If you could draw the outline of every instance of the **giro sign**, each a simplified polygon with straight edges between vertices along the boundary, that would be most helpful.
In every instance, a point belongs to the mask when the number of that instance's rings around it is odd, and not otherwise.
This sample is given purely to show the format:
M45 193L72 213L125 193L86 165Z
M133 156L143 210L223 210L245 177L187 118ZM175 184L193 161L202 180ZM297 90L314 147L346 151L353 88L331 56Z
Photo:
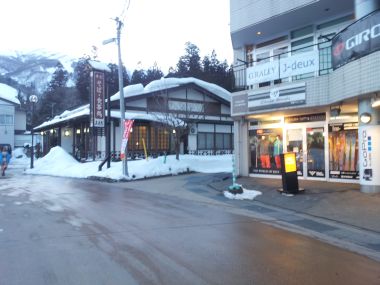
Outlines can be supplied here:
M357 21L335 36L332 41L332 61L333 69L338 68L353 60L355 60L376 51L380 49L380 10Z

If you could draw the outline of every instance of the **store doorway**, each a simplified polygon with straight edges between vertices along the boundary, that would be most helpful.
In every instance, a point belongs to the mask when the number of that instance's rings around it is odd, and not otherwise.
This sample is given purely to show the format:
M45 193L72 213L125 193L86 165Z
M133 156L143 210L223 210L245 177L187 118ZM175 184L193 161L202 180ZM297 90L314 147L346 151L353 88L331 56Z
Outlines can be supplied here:
M286 146L286 151L296 153L297 171L298 176L309 178L313 177L316 178L326 178L325 159L325 128L322 126L308 127L310 126L300 126L298 127L287 128L285 132Z

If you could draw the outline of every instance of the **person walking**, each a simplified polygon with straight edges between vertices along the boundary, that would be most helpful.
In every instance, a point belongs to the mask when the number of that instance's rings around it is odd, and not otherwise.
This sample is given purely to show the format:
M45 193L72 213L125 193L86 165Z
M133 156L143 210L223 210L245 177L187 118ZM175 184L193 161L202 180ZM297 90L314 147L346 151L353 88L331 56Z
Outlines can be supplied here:
M2 176L5 176L5 170L6 170L10 160L11 155L10 154L8 150L7 146L3 146L3 147L0 153L0 158L1 166Z

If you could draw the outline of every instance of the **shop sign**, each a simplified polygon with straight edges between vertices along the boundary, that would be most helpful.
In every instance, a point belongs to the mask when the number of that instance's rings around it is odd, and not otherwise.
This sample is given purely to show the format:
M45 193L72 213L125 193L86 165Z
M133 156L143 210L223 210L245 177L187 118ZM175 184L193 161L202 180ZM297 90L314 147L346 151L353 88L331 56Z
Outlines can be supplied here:
M360 179L360 183L364 185L380 185L380 152L378 147L377 147L380 143L380 125L373 125L371 126L361 126L359 129L359 161Z
M330 124L329 127L329 132L338 132L346 130L357 130L358 128L358 123L356 122L354 123L350 123L334 124Z
M105 76L104 72L97 71L93 71L92 78L91 99L92 97L91 104L91 126L96 127L104 127L105 123Z
M258 64L256 66L247 68L247 85L251 85L263 82L271 81L275 80L279 78L279 66L278 61L272 61L274 62L270 62Z
M298 171L297 170L296 160L296 156L295 153L284 153L284 157L285 173L294 172Z
M308 176L313 177L325 177L325 171L323 170L308 170Z
M277 60L270 62L259 64L255 66L247 68L246 79L247 85L251 85L259 83L266 82L298 75L314 72L319 70L319 54L317 50L313 51L305 52L301 53Z
M329 176L331 177L329 178L346 179L359 179L359 171L341 171L337 170L335 171L330 171Z
M264 175L268 174L273 175L277 175L281 174L280 171L281 170L275 169L263 169L253 168L252 171L253 174L264 174Z
M266 109L278 108L292 106L301 105L306 103L306 83L301 83L299 84L295 84L264 91L259 91L248 93L248 107L249 111L254 111Z
M308 122L325 121L326 119L326 113L319 113L315 114L309 114L293 116L285 117L285 123L301 123Z
M243 114L248 112L248 95L246 94L243 94L239 95L233 95L231 99L232 99L232 115L237 114Z
M357 21L335 36L332 40L332 63L333 69L338 68L353 60L355 60L374 52L380 49L380 10L370 15Z

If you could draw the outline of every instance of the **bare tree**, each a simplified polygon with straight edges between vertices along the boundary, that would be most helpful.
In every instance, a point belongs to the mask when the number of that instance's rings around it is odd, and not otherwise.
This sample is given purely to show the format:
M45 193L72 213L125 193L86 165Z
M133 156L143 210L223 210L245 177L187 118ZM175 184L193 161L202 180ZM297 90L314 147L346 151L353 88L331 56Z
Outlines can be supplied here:
M190 102L169 97L168 92L163 91L154 94L148 101L149 111L152 115L153 114L160 127L167 130L173 137L176 155L176 159L179 160L180 146L188 134L191 126L201 119L205 117L205 102Z

